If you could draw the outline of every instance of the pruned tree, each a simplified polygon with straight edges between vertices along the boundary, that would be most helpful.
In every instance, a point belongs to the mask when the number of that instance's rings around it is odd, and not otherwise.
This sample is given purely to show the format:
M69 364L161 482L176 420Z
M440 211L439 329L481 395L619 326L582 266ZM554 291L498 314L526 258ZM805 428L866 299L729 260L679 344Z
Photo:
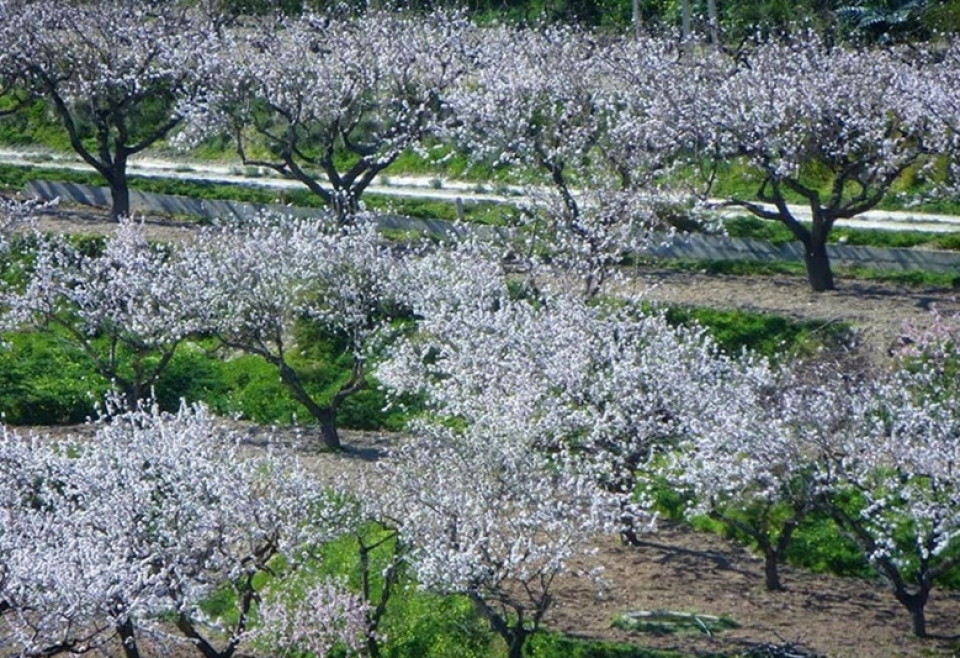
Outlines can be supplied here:
M769 591L784 590L778 567L785 559L794 532L811 512L823 509L828 496L837 486L829 459L842 443L843 437L855 429L858 391L845 377L825 372L806 372L804 367L780 371L758 360L730 373L736 375L715 383L712 393L691 403L701 408L691 414L690 429L671 460L666 463L667 478L694 497L686 512L691 515L707 514L756 544L764 559L765 586Z
M554 264L583 278L585 296L594 297L626 253L648 243L650 228L657 225L650 198L649 177L636 166L628 175L612 167L605 151L617 140L609 135L619 121L631 119L624 114L625 94L610 76L607 46L600 36L569 27L551 26L540 29L502 27L484 30L478 43L477 65L449 97L449 106L456 120L449 134L473 159L516 168L532 202L523 213L526 258L539 259L544 251Z
M181 256L187 271L184 275L204 312L204 330L218 338L226 348L258 355L278 369L281 382L319 424L323 445L330 450L341 450L336 418L342 401L366 386L368 353L378 333L391 319L390 289L395 263L392 253L381 244L372 222L347 228L325 227L314 221L264 217L249 224L203 230L189 246L184 247ZM324 397L310 391L301 355L310 346L296 343L297 330L305 325L319 328L323 334L334 339L351 366Z
M863 411L856 417L858 431L846 436L834 464L840 482L849 487L857 504L834 504L830 507L837 524L858 543L866 558L893 590L894 597L909 611L915 636L927 637L925 607L936 584L960 564L960 440L960 419L954 375L945 373L935 362L918 362L895 372L864 391Z
M255 581L282 555L294 566L311 547L350 528L351 517L338 500L301 471L289 455L248 456L241 449L238 435L222 427L201 408L185 408L171 416L147 408L114 415L109 423L96 425L92 438L24 439L5 431L0 446L0 466L5 484L0 513L7 521L0 536L2 620L25 657L90 652L118 640L126 657L136 658L145 637L162 644L173 641L165 620L171 620L184 637L181 641L207 658L231 658L244 639L258 595ZM234 592L232 621L208 619L201 609L202 602L223 588Z
M466 67L467 23L452 15L438 13L422 16L372 11L358 16L308 14L275 22L266 21L231 32L222 50L206 113L197 117L193 133L195 138L226 131L235 138L239 154L245 164L267 167L288 178L298 180L323 200L340 223L348 223L360 207L360 197L370 184L405 151L416 148L444 117L444 96Z
M809 283L814 291L832 290L835 285L826 245L836 220L853 218L880 204L905 169L920 163L932 152L938 126L914 109L918 106L913 94L918 69L889 50L853 50L827 45L813 34L796 35L789 43L765 42L754 46L729 65L728 74L721 83L705 91L710 95L691 112L672 112L663 118L687 124L691 134L699 134L693 159L710 158L718 167L735 160L745 163L757 188L753 195L732 195L725 204L741 207L759 217L783 223L802 244ZM807 207L809 220L792 208L794 201Z
M92 4L58 0L47 2L5 0L0 31L0 50L6 53L1 63L16 86L34 96L46 99L62 124L76 153L103 177L111 191L114 219L130 214L127 166L130 158L170 134L182 120L187 103L196 99L203 89L199 73L206 68L200 64L209 40L207 14L188 3L142 3L131 0L114 0Z
M63 339L82 349L90 358L99 374L112 383L122 392L131 408L148 395L182 342L200 330L205 310L199 301L205 283L184 278L184 264L165 247L147 242L142 223L123 218L114 235L106 238L101 246L93 242L82 248L61 235L54 237L35 236L36 247L31 266L22 285L8 284L0 287L0 304L8 310L3 317L3 326L11 331L28 327L54 328Z

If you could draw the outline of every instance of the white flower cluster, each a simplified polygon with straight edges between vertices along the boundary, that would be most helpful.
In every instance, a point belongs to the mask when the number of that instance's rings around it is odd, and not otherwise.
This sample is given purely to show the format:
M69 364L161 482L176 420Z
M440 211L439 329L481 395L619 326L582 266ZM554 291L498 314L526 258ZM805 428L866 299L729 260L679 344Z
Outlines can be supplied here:
M174 615L178 626L195 642L214 642L204 638L204 617L198 606L219 588L235 586L240 625L229 632L227 642L237 644L250 611L253 575L266 568L274 556L286 555L294 561L304 548L343 532L350 522L335 499L299 468L289 455L246 456L240 447L240 436L224 429L201 408L184 408L174 415L162 414L153 409L125 412L96 425L92 436L56 440L45 437L21 437L4 427L0 445L0 476L5 484L0 499L0 601L6 609L1 619L26 655L44 655L45 650L79 651L102 644L115 636L133 645L145 634L164 638L163 615Z

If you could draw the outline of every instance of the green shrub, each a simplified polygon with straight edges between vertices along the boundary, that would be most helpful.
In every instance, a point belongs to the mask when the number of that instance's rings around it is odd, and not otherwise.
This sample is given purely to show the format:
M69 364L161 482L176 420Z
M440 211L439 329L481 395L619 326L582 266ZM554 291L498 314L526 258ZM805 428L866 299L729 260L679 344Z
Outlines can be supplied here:
M834 523L825 513L812 513L806 517L794 532L786 552L786 560L789 564L821 573L828 573L841 576L872 577L874 573L854 541L840 532Z
M229 391L225 374L226 368L224 363L210 355L202 344L188 342L179 347L154 388L154 398L161 408L168 411L175 411L183 400L188 403L204 402L214 410L220 413L228 412L226 401Z
M461 596L443 596L422 591L410 578L401 576L399 585L392 594L379 630L386 638L381 654L385 658L484 658L492 655L491 646L493 639L487 624L478 614L469 600ZM344 577L352 589L359 591L360 566L357 538L345 537L324 545L317 575ZM388 539L370 553L371 592L375 603L379 599L382 586L382 575L393 554L394 542L373 526L361 532L364 540L369 546L383 539Z
M2 336L2 342L8 343L8 347L0 347L0 410L7 423L18 425L50 425L79 423L94 415L96 401L110 388L109 383L97 374L88 356L79 349L69 345L50 332L18 332Z

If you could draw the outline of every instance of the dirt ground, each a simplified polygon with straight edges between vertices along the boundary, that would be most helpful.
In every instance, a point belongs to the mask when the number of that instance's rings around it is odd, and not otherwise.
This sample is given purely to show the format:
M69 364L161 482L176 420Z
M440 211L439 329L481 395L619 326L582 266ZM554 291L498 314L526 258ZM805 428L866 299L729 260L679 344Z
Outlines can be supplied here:
M935 637L919 640L912 636L909 616L882 582L817 574L785 566L781 568L786 591L771 593L764 590L763 561L745 548L714 534L694 531L679 523L667 523L641 538L641 546L626 546L615 538L599 538L591 554L578 560L573 570L584 575L565 576L556 583L554 604L545 621L545 627L578 637L633 643L646 647L679 651L692 655L745 652L760 645L792 645L810 655L853 658L960 656L960 592L934 590L927 608L928 631ZM349 451L339 455L302 451L303 462L324 477L345 484L373 471L375 464L399 438L386 434L344 431L343 440ZM697 632L658 635L613 629L612 621L626 612L664 610L726 617L739 626L707 635ZM600 567L600 587L594 577L586 575Z
M960 594L935 590L928 605L928 630L939 637L919 641L911 636L909 618L882 583L826 576L784 568L785 593L764 592L762 562L746 550L715 535L697 533L674 524L646 537L641 547L626 547L612 539L599 540L596 553L582 562L583 571L602 565L605 588L600 593L590 578L569 576L559 583L555 605L546 622L549 627L576 636L620 640L647 646L697 653L744 651L758 644L795 642L807 651L839 657L960 656ZM960 312L960 291L945 289L918 289L888 284L838 280L838 291L816 294L809 291L803 278L786 276L742 277L716 276L651 267L636 271L623 291L666 303L768 312L798 319L851 323L857 333L859 348L873 363L882 364L906 321L923 321L934 304L943 312ZM660 609L730 617L740 626L708 636L698 633L655 636L613 629L610 624L617 615L631 611ZM344 455L305 453L303 459L319 472L343 481L361 477L383 454L396 437L346 432L344 438L351 451ZM45 217L43 228L97 232L110 228L95 216ZM155 238L170 239L185 229L160 222L147 228ZM250 428L251 444L256 446L263 431Z

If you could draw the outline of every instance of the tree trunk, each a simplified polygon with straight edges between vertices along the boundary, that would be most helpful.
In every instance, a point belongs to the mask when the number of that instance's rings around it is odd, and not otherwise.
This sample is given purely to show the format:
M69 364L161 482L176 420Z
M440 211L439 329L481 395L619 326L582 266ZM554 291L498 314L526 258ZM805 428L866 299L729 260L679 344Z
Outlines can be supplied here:
M908 610L911 616L912 626L913 632L916 637L921 638L927 637L925 618L925 606L929 597L930 587L922 587L917 593L912 593L902 590L895 591L895 596L900 603Z
M804 255L808 278L808 281L815 292L821 292L836 289L827 251L825 235L822 239L813 234L809 239L804 241Z
M508 658L523 658L523 651L526 639L532 633L525 628L523 615L521 610L517 610L518 616L511 625L506 618L502 616L489 606L485 600L475 592L469 592L468 595L477 611L488 620L493 631L497 633L508 645Z
M919 604L910 608L910 612L912 620L912 626L914 635L919 638L923 638L927 637L925 621L925 609L923 604Z
M278 359L273 362L279 367L281 380L287 387L294 399L301 403L320 424L320 434L325 448L331 451L340 451L342 447L336 425L337 406L332 404L325 407L319 406L305 390L296 372L284 361Z
M681 4L682 18L682 35L684 40L688 40L691 36L692 28L692 16L690 0L682 0Z
M321 414L317 419L320 423L320 434L325 448L332 451L340 451L342 447L337 427L336 418L336 409L328 407Z
M109 182L112 199L112 218L117 221L122 217L130 217L130 194L128 185L125 176Z
M133 622L128 618L117 626L117 631L122 643L124 654L126 658L140 658L140 656L136 641Z
M781 591L785 590L780 579L778 565L779 561L779 557L777 553L773 551L764 551L764 564L765 584L767 591Z
M526 630L522 628L514 628L510 643L508 656L511 658L523 658L523 650L527 634Z
M715 46L719 45L719 19L716 0L708 0L708 15L711 44Z

